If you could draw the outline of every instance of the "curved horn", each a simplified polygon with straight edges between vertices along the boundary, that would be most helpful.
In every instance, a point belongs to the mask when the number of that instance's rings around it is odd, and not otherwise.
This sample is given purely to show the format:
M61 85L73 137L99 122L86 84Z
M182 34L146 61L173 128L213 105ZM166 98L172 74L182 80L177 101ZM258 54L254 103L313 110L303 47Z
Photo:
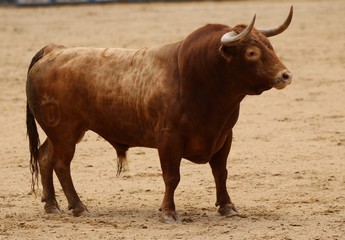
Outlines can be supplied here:
M233 46L237 44L242 40L248 36L252 29L254 25L256 17L256 15L255 14L251 22L241 33L237 34L236 32L232 31L224 34L221 39L221 43L226 46Z
M284 22L283 24L276 28L265 30L259 30L259 32L260 32L267 37L269 37L277 35L281 33L287 29L291 22L293 15L293 5L292 7L291 5L289 14L288 16Z

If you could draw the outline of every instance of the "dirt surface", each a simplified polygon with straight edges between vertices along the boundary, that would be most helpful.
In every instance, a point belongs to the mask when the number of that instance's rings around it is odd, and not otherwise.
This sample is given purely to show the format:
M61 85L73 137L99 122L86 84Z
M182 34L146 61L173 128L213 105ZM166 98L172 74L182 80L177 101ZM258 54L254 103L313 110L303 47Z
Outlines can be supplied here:
M0 135L0 239L345 239L345 27L345 1L328 0L321 1L253 1L153 4L120 4L25 8L5 7L0 9L0 89ZM193 30L207 23L225 23L233 26L239 23L248 23L255 12L257 16L256 27L261 28L276 26L284 20L292 3L295 9L295 15L291 27L284 33L270 39L278 55L294 74L293 83L282 91L271 90L259 96L248 97L243 101L239 121L234 130L234 142L228 164L229 174L228 186L232 199L243 216L228 218L219 216L215 205L215 187L209 166L183 161L181 168L181 181L176 192L176 205L182 223L173 225L160 223L158 210L162 200L164 188L157 153L154 149L134 148L129 151L129 170L116 178L115 152L109 144L90 131L78 146L72 165L72 173L77 191L91 212L90 216L73 217L67 209L67 201L56 178L55 182L59 204L63 211L62 215L46 215L38 193L37 197L30 193L31 176L28 164L28 142L26 138L25 115L26 98L25 93L26 71L31 58L40 48L49 43L60 43L68 46L119 47L138 48L181 40ZM42 141L45 135L40 131Z

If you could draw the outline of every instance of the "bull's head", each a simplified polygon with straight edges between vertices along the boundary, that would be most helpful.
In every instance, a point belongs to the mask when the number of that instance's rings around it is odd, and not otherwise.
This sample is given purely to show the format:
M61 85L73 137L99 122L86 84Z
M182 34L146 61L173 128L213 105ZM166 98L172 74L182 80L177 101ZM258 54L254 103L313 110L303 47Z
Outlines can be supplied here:
M281 33L288 28L293 16L293 7L291 6L289 14L287 18L283 24L276 28L265 30L257 30L253 28L256 16L254 15L252 22L247 26L239 25L232 29L232 31L225 33L221 38L221 43L220 52L225 59L229 62L229 64L235 67L246 77L242 78L245 82L241 83L246 85L246 89L250 88L251 90L248 94L259 94L273 87L277 89L282 89L292 82L292 74L277 57L270 43L267 38Z

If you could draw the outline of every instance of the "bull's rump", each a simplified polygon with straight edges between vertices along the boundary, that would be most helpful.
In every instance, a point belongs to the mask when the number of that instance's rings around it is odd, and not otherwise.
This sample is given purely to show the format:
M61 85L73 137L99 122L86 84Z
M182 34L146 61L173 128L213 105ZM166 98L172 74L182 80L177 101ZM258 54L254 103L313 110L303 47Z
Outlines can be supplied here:
M33 110L36 119L46 133L59 131L66 128L72 131L81 131L92 130L98 133L112 143L120 143L132 146L146 146L153 147L155 143L154 132L158 123L159 115L164 110L164 71L158 68L159 64L153 64L154 56L145 50L106 49L96 48L69 48L58 46L47 46L44 55L30 70L28 74L27 93L29 106Z

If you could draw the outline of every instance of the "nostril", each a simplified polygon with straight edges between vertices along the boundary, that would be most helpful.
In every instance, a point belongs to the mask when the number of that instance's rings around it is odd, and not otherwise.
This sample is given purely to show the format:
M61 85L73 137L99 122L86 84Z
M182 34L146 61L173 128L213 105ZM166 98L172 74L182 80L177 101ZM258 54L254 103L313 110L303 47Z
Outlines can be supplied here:
M284 88L292 82L292 73L286 69L279 72L278 73L275 78L273 86L274 87L277 89L282 89Z
M285 80L289 80L291 77L291 73L289 71L285 71L284 73L283 71L282 78Z

